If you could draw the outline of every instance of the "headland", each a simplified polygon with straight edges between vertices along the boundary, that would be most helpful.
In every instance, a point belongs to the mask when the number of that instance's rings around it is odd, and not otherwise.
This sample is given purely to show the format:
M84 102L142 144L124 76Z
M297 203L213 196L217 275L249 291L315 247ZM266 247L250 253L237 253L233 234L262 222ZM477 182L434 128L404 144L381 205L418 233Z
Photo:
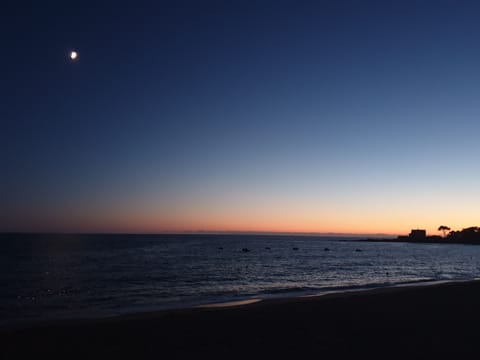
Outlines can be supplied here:
M444 231L444 236L434 235L427 235L426 230L422 229L412 229L409 235L403 235L393 238L372 238L362 239L358 241L379 242L396 242L419 243L451 244L463 244L480 245L480 227L476 226L465 228L459 231L453 231L448 227L444 226L440 226L438 231ZM450 231L447 235L445 231Z

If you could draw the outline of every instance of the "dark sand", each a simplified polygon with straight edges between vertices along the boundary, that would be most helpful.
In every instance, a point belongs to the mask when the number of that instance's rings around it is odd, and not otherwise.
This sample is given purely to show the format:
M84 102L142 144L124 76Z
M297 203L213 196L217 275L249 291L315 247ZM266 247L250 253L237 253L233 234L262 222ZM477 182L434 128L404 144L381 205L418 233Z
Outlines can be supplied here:
M262 358L267 359L276 357L305 358L393 358L406 358L463 357L478 358L480 318L480 282L473 282L386 289L319 297L273 300L235 307L191 309L132 315L100 320L66 321L20 329L0 329L0 354L2 359L38 358L101 358L105 359L126 358L172 359L177 358L193 359L206 358Z

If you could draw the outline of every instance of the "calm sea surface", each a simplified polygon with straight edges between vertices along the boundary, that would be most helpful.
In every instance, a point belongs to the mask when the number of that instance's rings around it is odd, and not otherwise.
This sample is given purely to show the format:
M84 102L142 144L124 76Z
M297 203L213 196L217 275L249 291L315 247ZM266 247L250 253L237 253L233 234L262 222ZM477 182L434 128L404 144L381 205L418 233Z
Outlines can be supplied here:
M296 236L212 235L89 235L74 236L0 235L0 325L64 318L80 318L109 316L126 313L193 306L203 304L258 298L319 294L325 292L388 286L415 282L439 280L464 280L476 278L480 275L480 246L391 243L374 243L346 241L340 238Z

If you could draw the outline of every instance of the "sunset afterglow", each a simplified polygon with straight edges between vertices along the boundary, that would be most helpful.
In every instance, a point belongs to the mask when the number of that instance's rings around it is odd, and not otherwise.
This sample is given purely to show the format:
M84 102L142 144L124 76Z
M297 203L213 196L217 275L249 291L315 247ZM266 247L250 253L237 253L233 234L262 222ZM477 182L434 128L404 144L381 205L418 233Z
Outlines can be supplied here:
M238 4L212 11L192 3L186 12L182 7L152 6L133 16L128 8L116 7L106 28L100 14L83 12L45 24L36 18L25 22L25 42L1 60L8 72L2 83L9 89L2 118L1 231L150 232L233 231L404 234L417 227L434 234L442 223L457 229L477 224L480 198L478 156L480 152L478 92L480 83L477 16L466 8L445 5L432 15L430 6L416 6L414 11L401 3L339 6L322 2L276 6L266 2L253 10ZM21 62L32 52L44 54L33 68ZM80 55L69 46L81 48L82 62L64 62L65 51L73 61ZM85 23L91 24L88 31L80 31ZM37 31L36 22L45 27Z

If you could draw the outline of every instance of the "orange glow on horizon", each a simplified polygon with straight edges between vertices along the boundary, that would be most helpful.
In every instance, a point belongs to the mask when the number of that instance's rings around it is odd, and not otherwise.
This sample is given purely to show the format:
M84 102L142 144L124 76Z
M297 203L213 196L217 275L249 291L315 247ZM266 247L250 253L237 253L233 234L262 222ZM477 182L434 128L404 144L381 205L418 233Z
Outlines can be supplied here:
M469 226L479 225L474 222L445 222L434 219L428 219L420 220L414 217L406 217L402 219L365 217L323 217L291 216L266 218L249 215L241 217L200 216L170 217L164 214L164 216L91 216L80 216L73 218L52 217L30 222L33 231L60 232L103 232L126 233L164 233L205 232L288 233L349 234L368 235L380 234L394 236L408 234L411 229L426 229L429 235L440 235L441 233L437 230L440 225L446 225L457 231Z
M394 236L408 234L411 229L426 229L429 235L442 235L437 229L441 225L449 226L453 230L460 230L467 227L480 225L474 215L475 203L453 206L440 206L436 203L410 209L403 206L382 203L368 206L333 204L322 205L315 202L309 204L272 202L264 202L243 204L225 200L207 203L164 202L160 208L155 201L127 206L117 203L108 206L65 210L61 208L42 213L33 208L29 214L22 214L21 220L11 228L15 231L67 232L158 233L209 232L238 232L348 234L382 234Z

